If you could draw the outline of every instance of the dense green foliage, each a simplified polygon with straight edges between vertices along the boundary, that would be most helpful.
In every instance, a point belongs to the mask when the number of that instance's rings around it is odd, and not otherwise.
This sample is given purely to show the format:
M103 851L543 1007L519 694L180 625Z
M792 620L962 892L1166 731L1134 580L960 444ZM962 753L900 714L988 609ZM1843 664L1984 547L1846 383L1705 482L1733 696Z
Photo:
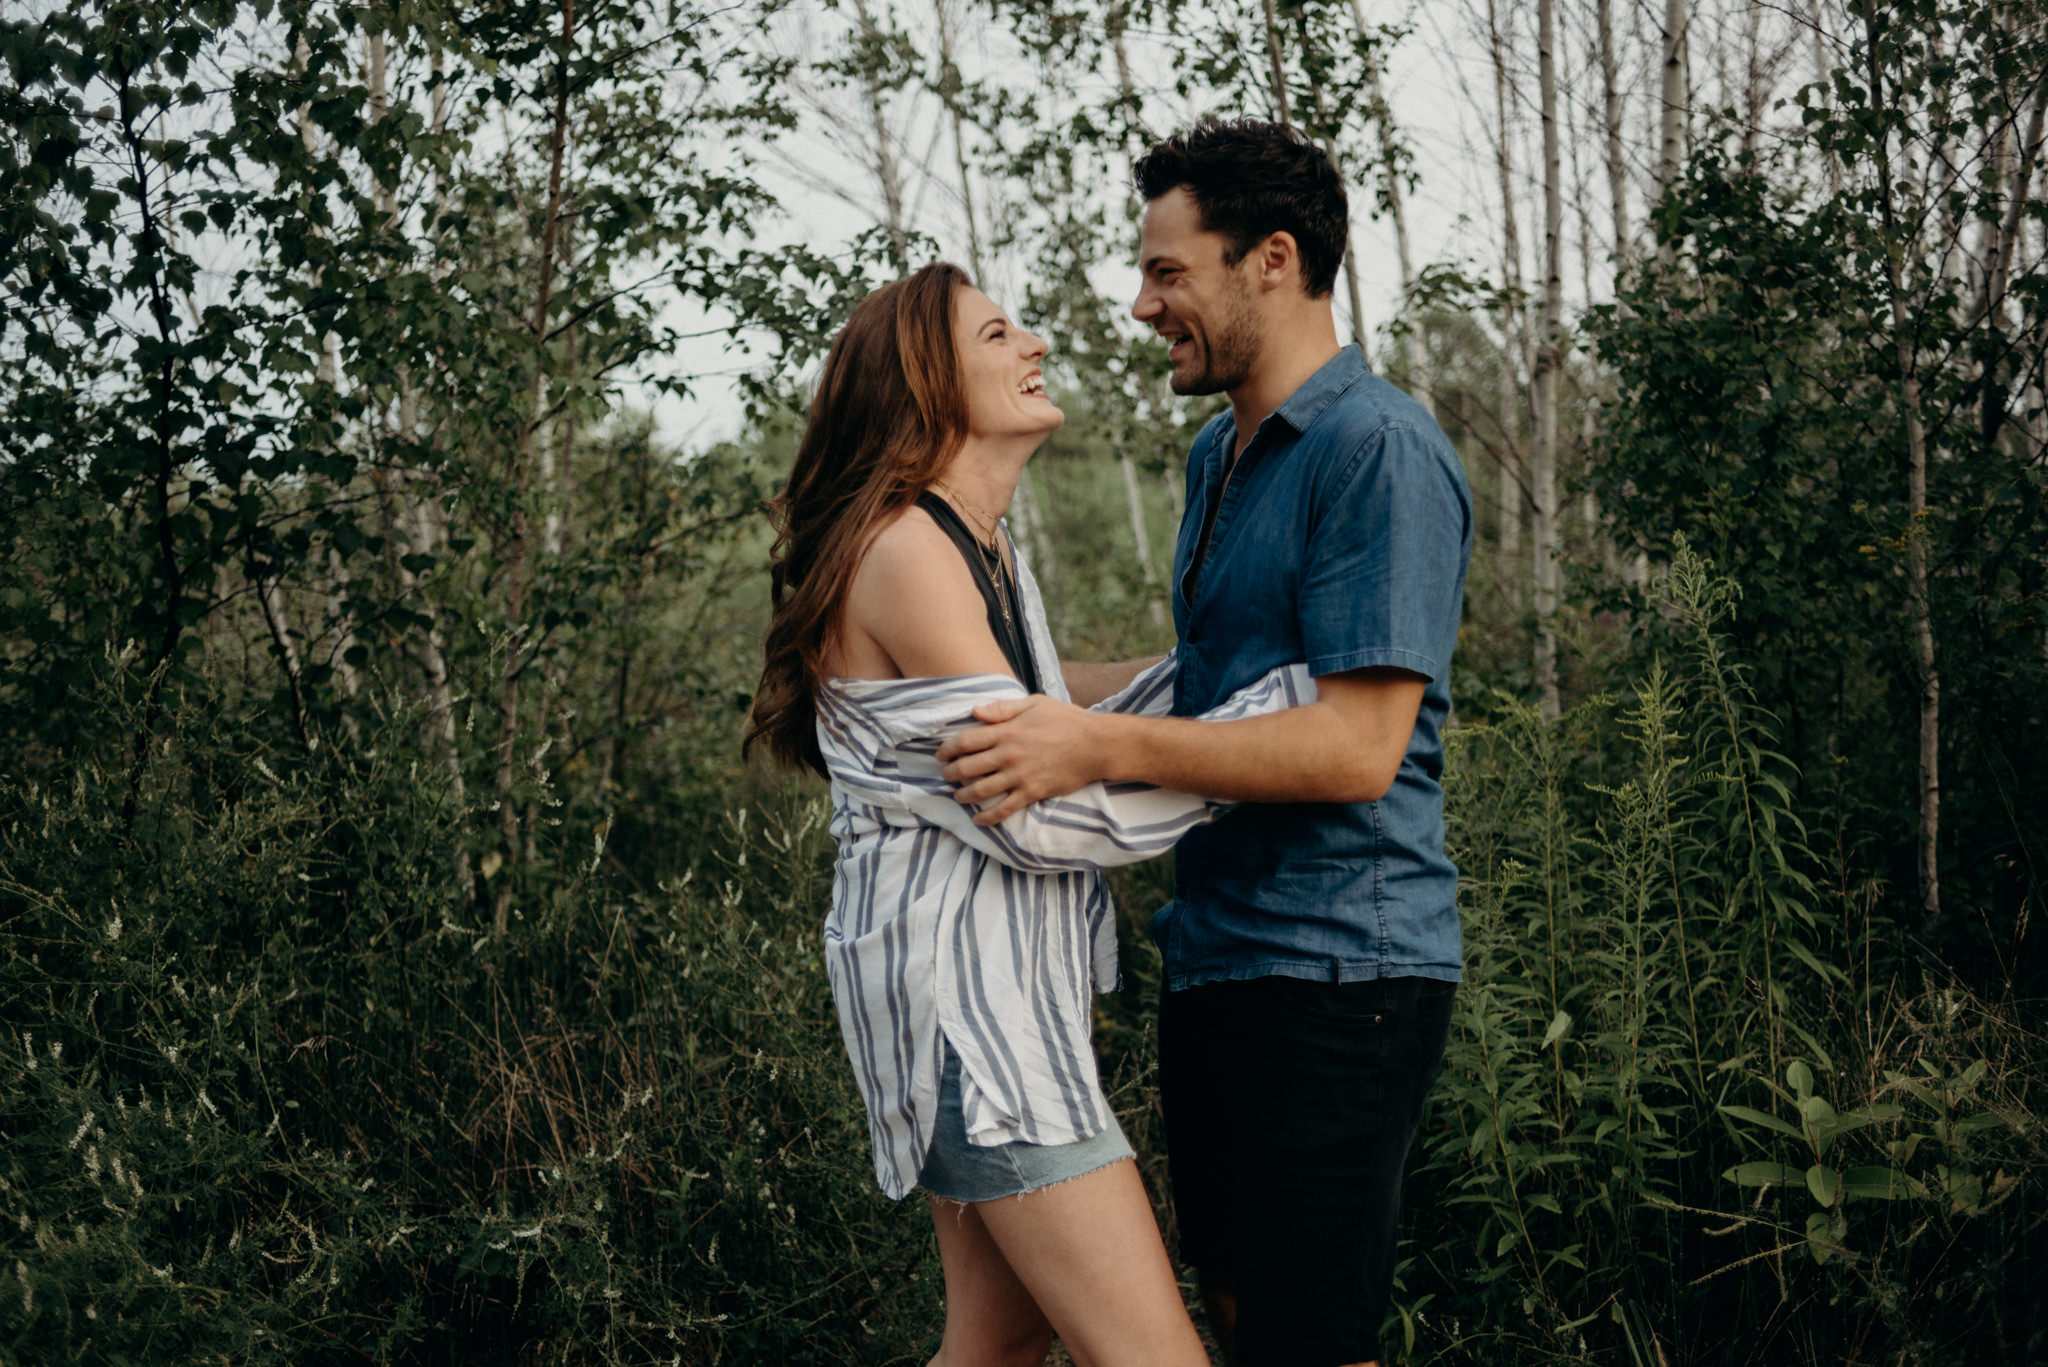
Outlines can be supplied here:
M769 245L776 207L749 158L797 121L792 63L744 40L781 6L79 2L0 17L0 749L0 1362L913 1363L935 1347L941 1288L923 1213L880 1197L817 946L831 850L815 785L741 767L735 741L759 663L768 532L757 510L793 450L802 368L863 288L924 248L892 222L843 252ZM1485 329L1526 304L1506 282L1433 275L1427 378L1482 497L1446 777L1469 970L1448 1058L1414 1161L1395 1355L1413 1363L2035 1362L2048 1351L2034 1271L2048 1262L2041 928L2045 545L2042 202L2015 172L2023 100L2045 60L2038 5L1948 8L1911 0L1805 99L1813 177L1704 138L1569 376L1587 435L1571 464L1598 507L1568 527L1567 711L1545 721L1530 685L1526 550L1510 545L1514 365ZM871 22L807 72L852 90L930 85L1018 136L986 142L1019 200L978 246L1032 263L1017 305L1063 343L1052 376L1070 421L1035 461L1017 517L1064 649L1082 658L1159 650L1179 451L1205 411L1166 396L1157 355L1098 286L1130 224L1101 191L1144 130L1137 98L1080 89L1128 19L1202 43L1181 87L1248 104L1264 78L1252 7L1110 6L1101 33L1061 5L1002 5L1039 84L1010 101L997 73L925 72L909 35ZM1103 1069L1156 1196L1164 1194L1150 1034L1159 964L1141 929L1169 879L1161 864L1117 873L1127 987L1097 1013ZM671 450L625 390L682 392L683 304L766 347L743 440ZM1925 925L1913 890L1915 665L1904 559L1918 537L1933 551L1927 603L1946 689L1942 923ZM1395 34L1346 28L1349 5L1279 5L1299 45L1296 99L1334 139L1375 112L1371 54ZM1936 192L1878 186L1869 168L1910 133L1941 146L2006 146ZM1924 516L1907 511L1897 295L1933 457ZM2019 243L1996 311L1941 247L2012 221ZM1414 169L1390 144L1382 197Z

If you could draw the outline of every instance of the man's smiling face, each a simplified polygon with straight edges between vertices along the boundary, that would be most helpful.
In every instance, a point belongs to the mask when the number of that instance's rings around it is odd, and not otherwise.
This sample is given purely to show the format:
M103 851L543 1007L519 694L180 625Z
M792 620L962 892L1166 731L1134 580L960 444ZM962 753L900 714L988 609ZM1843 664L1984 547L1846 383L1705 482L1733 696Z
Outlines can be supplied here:
M1170 343L1171 387L1179 395L1203 395L1230 391L1247 382L1263 341L1249 279L1250 257L1232 266L1225 261L1228 239L1203 227L1198 205L1184 188L1176 188L1150 202L1145 213L1140 244L1141 288L1131 313Z

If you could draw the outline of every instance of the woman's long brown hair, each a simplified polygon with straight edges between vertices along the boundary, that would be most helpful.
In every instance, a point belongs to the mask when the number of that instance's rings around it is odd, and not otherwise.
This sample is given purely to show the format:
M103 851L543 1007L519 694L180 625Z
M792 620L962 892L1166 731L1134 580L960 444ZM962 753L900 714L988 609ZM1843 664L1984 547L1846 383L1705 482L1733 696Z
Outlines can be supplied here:
M815 691L848 587L875 533L937 480L965 437L966 406L953 337L954 294L969 281L960 268L939 262L873 292L856 307L825 359L787 487L767 504L778 535L772 552L771 619L765 643L765 662L742 747L743 755L759 742L782 764L826 772L815 724Z

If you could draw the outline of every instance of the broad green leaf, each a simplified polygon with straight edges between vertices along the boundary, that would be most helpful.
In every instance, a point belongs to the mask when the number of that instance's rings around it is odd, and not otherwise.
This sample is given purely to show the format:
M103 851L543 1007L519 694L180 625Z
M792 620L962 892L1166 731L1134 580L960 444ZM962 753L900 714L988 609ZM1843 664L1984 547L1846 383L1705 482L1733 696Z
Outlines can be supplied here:
M1745 1106L1721 1105L1716 1109L1738 1119L1762 1126L1794 1138L1804 1138L1804 1133L1800 1127L1768 1113Z
M1839 1249L1839 1244L1833 1239L1830 1216L1824 1212L1815 1212L1809 1215L1806 1224L1806 1234L1808 1250L1816 1263L1826 1263Z
M1570 1013L1559 1009L1552 1019L1538 1048L1546 1048L1564 1037L1573 1023L1573 1018Z
M1907 1175L1890 1168L1875 1166L1861 1166L1847 1169L1842 1175L1841 1193L1844 1198L1894 1200L1911 1195L1924 1195L1924 1188Z
M1835 1205L1839 1196L1840 1176L1835 1170L1816 1163L1805 1172L1805 1182L1808 1189L1821 1205L1831 1207Z
M1805 1175L1799 1168L1776 1162L1755 1161L1741 1164L1724 1172L1724 1179L1749 1187L1782 1188L1796 1187L1805 1184Z

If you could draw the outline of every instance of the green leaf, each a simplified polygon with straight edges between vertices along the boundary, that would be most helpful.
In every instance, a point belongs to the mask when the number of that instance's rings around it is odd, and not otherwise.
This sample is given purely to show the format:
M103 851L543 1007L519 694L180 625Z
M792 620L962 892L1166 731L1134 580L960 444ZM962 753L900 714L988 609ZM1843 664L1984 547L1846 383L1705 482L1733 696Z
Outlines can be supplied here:
M1811 1070L1805 1062L1795 1059L1787 1065L1786 1076L1788 1084L1802 1101L1811 1095L1813 1086L1813 1076Z
M1808 1218L1806 1225L1806 1235L1809 1253L1817 1263L1826 1263L1840 1248L1832 1234L1832 1221L1826 1212L1813 1212Z
M1538 1048L1547 1048L1564 1037L1573 1023L1573 1018L1570 1013L1559 1009L1552 1019Z
M1831 1207L1836 1204L1840 1193L1840 1175L1835 1170L1816 1163L1805 1172L1805 1182L1808 1189L1821 1205Z
M1901 1199L1909 1195L1925 1195L1925 1189L1907 1175L1891 1168L1878 1166L1861 1166L1848 1169L1842 1174L1841 1194L1845 1198L1892 1200Z
M1804 1138L1804 1133L1800 1127L1773 1115L1749 1107L1732 1105L1720 1105L1717 1109L1738 1119L1762 1126L1795 1138Z
M1783 1163L1757 1161L1741 1164L1724 1172L1723 1178L1745 1187L1784 1188L1797 1187L1805 1183L1805 1175L1800 1169Z

